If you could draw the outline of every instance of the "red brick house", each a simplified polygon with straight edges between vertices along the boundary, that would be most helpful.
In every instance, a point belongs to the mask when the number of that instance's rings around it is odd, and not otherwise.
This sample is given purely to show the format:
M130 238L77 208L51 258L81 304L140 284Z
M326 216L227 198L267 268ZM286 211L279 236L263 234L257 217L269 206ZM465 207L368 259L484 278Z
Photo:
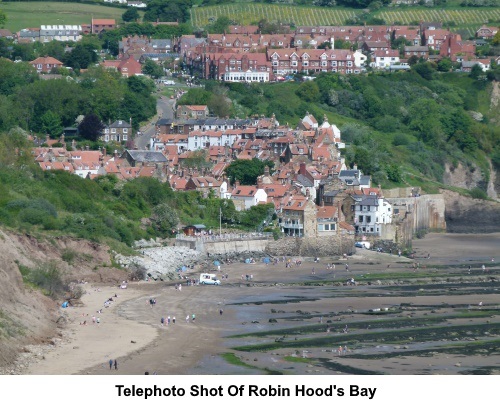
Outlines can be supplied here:
M59 68L63 66L63 63L56 59L52 57L40 57L30 62L29 63L36 69L38 73L47 73L51 72L53 68Z
M475 57L476 45L471 41L462 41L460 34L451 34L445 41L441 46L440 53L440 57L449 57L453 61L461 61L465 60L474 59Z
M136 61L132 55L131 55L123 59L113 60L105 60L102 64L105 68L117 70L121 73L123 77L130 77L136 75L142 75L142 65L137 61Z
M98 34L102 32L103 31L112 30L116 28L116 23L115 19L92 19L91 28L91 33L94 34Z

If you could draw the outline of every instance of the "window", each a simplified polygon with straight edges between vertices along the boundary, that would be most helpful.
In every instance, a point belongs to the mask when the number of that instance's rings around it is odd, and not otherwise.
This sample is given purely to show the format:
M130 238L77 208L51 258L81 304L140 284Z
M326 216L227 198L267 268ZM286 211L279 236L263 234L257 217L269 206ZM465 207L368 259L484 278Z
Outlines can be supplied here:
M362 215L360 215L358 220L359 222L363 222L364 218Z
M127 134L128 133L128 129L127 128L123 128L123 134Z
M112 128L111 131L111 133L116 133L116 128Z
M370 223L371 221L371 216L366 216L366 222Z

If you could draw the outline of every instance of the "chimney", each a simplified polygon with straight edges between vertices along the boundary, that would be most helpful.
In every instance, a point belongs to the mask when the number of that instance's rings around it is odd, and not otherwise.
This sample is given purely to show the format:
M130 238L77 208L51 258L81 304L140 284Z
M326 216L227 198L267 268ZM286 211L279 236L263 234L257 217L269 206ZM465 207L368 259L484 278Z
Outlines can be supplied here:
M299 174L304 175L306 174L306 166L305 162L301 162L300 165Z
M266 165L264 169L264 174L265 176L269 176L270 175L269 166Z
M240 183L237 179L235 182L235 187L239 187L240 185Z

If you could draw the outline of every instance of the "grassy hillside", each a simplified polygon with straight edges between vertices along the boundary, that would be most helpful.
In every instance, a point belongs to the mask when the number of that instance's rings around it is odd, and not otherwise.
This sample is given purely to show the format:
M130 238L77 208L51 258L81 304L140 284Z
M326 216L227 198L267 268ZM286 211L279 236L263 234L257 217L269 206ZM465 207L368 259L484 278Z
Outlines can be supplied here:
M0 7L7 15L7 21L5 28L13 32L16 32L23 28L32 27L38 27L41 25L64 25L69 24L73 25L90 24L92 18L111 18L120 23L121 17L126 10L125 8L111 7L96 5L77 3L55 2L36 2L4 2L0 3Z

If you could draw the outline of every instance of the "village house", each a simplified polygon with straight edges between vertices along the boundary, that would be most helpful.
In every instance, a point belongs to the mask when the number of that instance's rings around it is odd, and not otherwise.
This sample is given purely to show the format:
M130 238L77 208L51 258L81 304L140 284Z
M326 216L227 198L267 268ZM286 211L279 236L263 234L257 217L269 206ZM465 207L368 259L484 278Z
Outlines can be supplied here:
M260 189L255 186L240 185L237 181L231 194L231 200L233 200L235 207L237 211L247 210L254 206L258 205L260 203L267 203L267 195L264 189Z
M310 199L308 195L305 196L301 194L292 194L284 197L281 204L278 213L278 223L282 233L288 236L307 237L316 237L318 232L317 221L317 208L315 203Z
M476 38L488 39L492 39L496 34L498 32L498 28L496 27L490 27L483 25L477 30L475 34Z
M40 57L30 62L29 63L36 69L38 73L49 73L54 69L55 69L63 67L63 63L56 59L52 57L47 56L45 57Z
M100 138L105 142L118 142L127 141L132 138L133 133L132 132L132 128L131 121L117 120L105 127L103 133Z
M392 207L390 203L382 197L372 196L367 196L355 204L355 222L354 226L357 234L374 235L381 235L383 225L392 223Z
M177 105L176 116L179 119L187 119L191 118L195 119L204 118L208 118L209 114L208 106L204 105Z
M267 49L267 56L270 61L272 65L272 70L275 75L284 75L305 72L329 72L344 73L348 74L353 73L360 73L363 66L366 61L367 57L358 50L354 52L349 50L342 49L338 50L334 49L300 49Z
M441 46L439 55L442 57L448 57L454 62L460 62L464 60L469 60L475 58L476 47L473 41L463 41L459 34L450 34L446 39Z
M206 199L212 192L215 197L219 198L224 191L227 187L227 183L218 180L212 177L208 176L191 176L187 182L186 181L185 190L194 190L199 191ZM222 184L225 183L223 188L221 189Z
M472 60L467 60L469 61L463 60L461 63L461 70L464 72L471 72L472 68L476 65L477 65L481 68L483 72L487 72L491 67L491 63L490 59L474 59Z
M122 76L126 78L137 75L142 75L142 65L137 61L136 61L132 55L127 57L123 57L123 59L111 60L106 60L101 63L102 66L108 69L115 70L121 73Z
M99 34L104 31L107 31L112 30L116 28L116 23L115 19L96 19L92 18L90 28L90 33L93 34Z
M400 63L399 50L394 50L380 50L372 52L372 58L373 62L371 63L371 67L379 69L383 69L389 66Z
M122 153L121 158L126 160L130 167L145 166L156 166L163 167L167 165L168 161L164 155L160 152L145 150L131 150L127 149Z
M420 46L405 46L404 49L404 55L406 59L410 58L412 56L416 56L423 59L427 60L429 56L429 50L428 46L422 45Z

